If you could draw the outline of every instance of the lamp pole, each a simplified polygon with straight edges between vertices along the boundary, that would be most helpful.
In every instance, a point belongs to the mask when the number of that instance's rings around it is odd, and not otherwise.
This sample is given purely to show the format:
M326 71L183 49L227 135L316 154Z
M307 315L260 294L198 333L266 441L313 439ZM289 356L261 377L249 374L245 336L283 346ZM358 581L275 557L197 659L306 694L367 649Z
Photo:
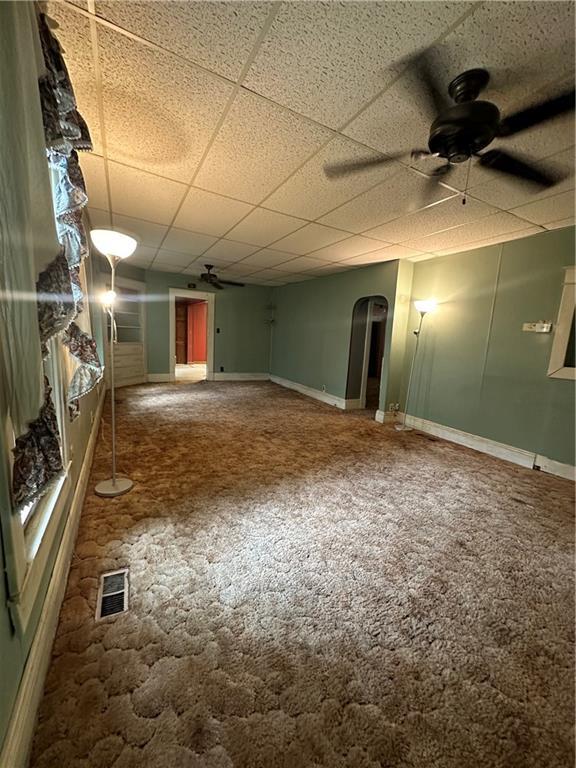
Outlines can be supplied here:
M414 368L419 342L424 317L426 313L425 311L420 311L420 318L418 328L412 332L416 335L416 340L413 352L409 376L407 390L404 412L402 423L394 425L398 431L408 431L413 428L406 426L406 420L410 394Z

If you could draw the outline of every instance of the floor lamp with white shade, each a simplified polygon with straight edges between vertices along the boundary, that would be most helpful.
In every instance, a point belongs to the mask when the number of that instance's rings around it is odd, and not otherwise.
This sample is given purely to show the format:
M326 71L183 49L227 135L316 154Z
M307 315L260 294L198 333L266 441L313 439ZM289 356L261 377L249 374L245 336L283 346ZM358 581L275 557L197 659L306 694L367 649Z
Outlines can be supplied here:
M133 483L129 478L116 476L116 440L115 407L114 354L114 345L116 341L116 330L114 314L116 297L115 286L116 268L119 262L132 255L137 246L137 240L125 234L111 230L96 229L89 232L93 244L107 259L111 268L111 289L104 294L102 298L103 305L110 317L110 373L111 409L112 463L112 472L111 477L96 484L95 493L100 496L107 497L113 497L121 495L131 490Z
M416 342L414 347L409 376L403 417L402 422L396 424L395 428L400 431L410 431L412 428L406 425L406 420L414 368L423 322L425 315L436 310L437 304L436 299L429 299L427 300L416 300L414 303L416 310L420 313L420 318L418 328L412 332L416 337Z

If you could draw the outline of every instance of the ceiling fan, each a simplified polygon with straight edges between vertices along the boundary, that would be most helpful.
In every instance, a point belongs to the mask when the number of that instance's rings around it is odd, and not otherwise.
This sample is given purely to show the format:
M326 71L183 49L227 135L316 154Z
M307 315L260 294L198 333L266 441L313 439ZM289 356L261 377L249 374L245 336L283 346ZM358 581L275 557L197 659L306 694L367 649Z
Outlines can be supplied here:
M244 287L244 283L237 282L219 279L216 274L212 272L215 266L207 264L205 265L206 272L200 274L199 280L206 283L219 290L223 289L225 285L240 287ZM188 284L188 288L192 289L196 287L195 283Z
M489 73L484 69L471 69L455 77L447 88L452 104L435 78L429 50L403 61L414 68L422 96L427 100L428 110L433 119L428 140L428 149L416 149L411 152L412 158L437 157L447 161L426 174L430 178L425 191L427 195L440 179L446 180L458 165L476 156L479 165L509 176L524 180L543 188L552 186L565 177L558 173L533 164L517 155L501 149L492 149L482 152L495 138L506 138L543 123L574 109L575 95L574 88L503 117L495 104L477 99L489 82ZM336 178L392 162L407 154L403 152L385 156L381 155L326 165L324 171L329 178Z

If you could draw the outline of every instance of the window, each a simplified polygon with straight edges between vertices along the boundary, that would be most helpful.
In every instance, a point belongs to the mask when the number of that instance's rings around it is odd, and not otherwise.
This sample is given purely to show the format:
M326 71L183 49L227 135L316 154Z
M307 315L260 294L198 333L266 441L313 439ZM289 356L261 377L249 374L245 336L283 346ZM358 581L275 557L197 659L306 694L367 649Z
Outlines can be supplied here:
M576 267L568 267L565 271L565 277L559 312L555 329L548 371L548 377L576 380L575 344L576 308Z

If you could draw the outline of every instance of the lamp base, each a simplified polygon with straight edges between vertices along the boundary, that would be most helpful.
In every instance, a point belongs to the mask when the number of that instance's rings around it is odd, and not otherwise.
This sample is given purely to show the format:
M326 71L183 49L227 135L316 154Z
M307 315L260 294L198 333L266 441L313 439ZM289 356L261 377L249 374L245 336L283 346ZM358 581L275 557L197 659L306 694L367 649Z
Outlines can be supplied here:
M413 431L413 427L400 423L398 423L394 425L395 430L400 431Z
M115 482L111 479L105 480L98 483L95 488L95 494L102 497L114 497L125 494L132 489L134 484L133 481L125 477L116 477Z

